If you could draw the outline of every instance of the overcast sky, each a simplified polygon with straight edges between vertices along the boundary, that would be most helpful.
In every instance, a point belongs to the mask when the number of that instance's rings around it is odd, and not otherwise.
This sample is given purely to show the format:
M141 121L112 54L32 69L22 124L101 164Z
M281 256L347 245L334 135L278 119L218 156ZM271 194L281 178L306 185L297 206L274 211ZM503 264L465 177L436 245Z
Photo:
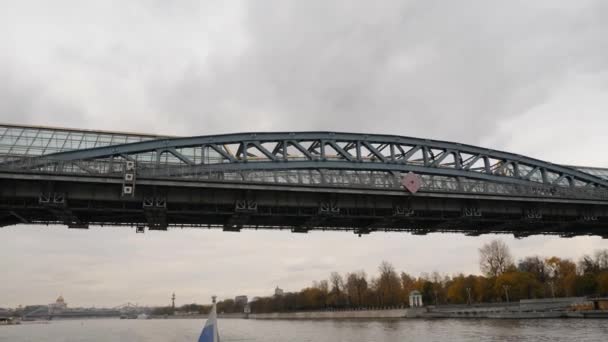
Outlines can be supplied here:
M200 135L229 132L323 130L383 133L456 141L528 155L558 163L608 167L608 155L605 151L608 117L608 1L592 1L338 1L64 1L0 0L0 122L179 135ZM95 228L81 232L61 227L17 227L0 228L0 307L49 303L62 293L70 306L114 306L129 302L156 305L170 303L170 294L175 291L178 305L192 302L207 303L212 293L224 298L236 295L269 295L277 285L291 292L309 285L312 280L327 278L331 271L347 272L362 269L373 275L382 259L416 276L423 272L478 272L477 248L495 236L471 237L447 234L423 236L381 233L359 238L350 233L220 232L204 230L176 230L138 234L128 228ZM502 236L517 257L529 255L578 257L599 248L608 248L608 239L532 237L521 240Z

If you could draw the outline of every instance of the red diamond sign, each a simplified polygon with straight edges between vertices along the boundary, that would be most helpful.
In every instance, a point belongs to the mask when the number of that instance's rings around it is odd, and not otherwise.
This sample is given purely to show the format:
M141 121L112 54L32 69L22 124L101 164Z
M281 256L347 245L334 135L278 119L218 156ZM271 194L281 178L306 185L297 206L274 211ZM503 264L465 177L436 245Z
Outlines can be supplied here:
M420 177L414 173L413 172L409 172L409 173L402 177L401 183L403 187L413 194L417 192L421 187L422 185L422 181Z

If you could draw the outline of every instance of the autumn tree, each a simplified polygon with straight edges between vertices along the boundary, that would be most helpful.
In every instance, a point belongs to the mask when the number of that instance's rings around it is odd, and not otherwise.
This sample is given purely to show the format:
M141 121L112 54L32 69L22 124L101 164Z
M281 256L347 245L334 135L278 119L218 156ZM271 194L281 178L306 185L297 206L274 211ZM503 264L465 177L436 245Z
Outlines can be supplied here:
M467 280L463 274L456 275L451 280L447 290L447 298L450 304L462 304L468 302L468 295L467 288L471 288L473 284L467 284Z
M216 307L217 305L217 311L221 313L232 313L237 312L238 308L237 308L233 299L228 299L217 302Z
M608 249L599 250L594 253L594 257L585 254L580 260L578 264L577 271L578 275L575 282L575 293L578 295L596 295L605 292L604 284L607 276L605 274L608 270Z
M598 288L598 283L595 274L590 273L586 273L576 277L575 284L575 294L579 296L595 295Z
M358 301L358 297L356 293L356 278L357 278L355 273L347 273L345 277L345 281L344 288L346 294L347 300L349 306L359 306L360 302Z
M313 310L325 307L327 293L324 292L320 289L316 287L309 287L304 289L300 292L300 296L303 310Z
M379 293L380 305L398 305L403 303L401 297L401 286L400 279L391 263L383 261L378 268L379 272L378 284L377 285Z
M545 261L541 258L537 256L531 256L520 260L518 264L517 269L522 272L526 272L530 273L535 276L538 281L542 283L546 282L548 275L548 270L546 266Z
M451 304L460 304L469 303L469 294L471 303L487 301L493 291L492 285L487 283L485 278L483 276L479 276L459 274L451 278L451 280L447 284L447 294L446 292L447 301Z
M380 289L380 283L379 278L372 277L370 280L369 284L369 288L370 290L366 299L367 304L370 306L378 306L382 305L382 292Z
M577 269L579 274L581 275L590 274L595 274L599 273L600 269L598 264L596 262L592 257L588 255L584 255L579 261Z
M344 282L342 276L337 272L332 272L329 279L329 283L331 287L328 300L328 304L334 307L338 307L343 305L344 299L343 301L343 296Z
M317 281L313 282L313 287L319 290L320 299L322 299L324 307L327 303L328 298L329 294L329 284L327 280L322 280L317 282Z
M608 271L602 271L597 277L597 290L599 295L604 296L608 296Z
M366 278L366 275L364 271L358 271L347 275L346 280L345 288L348 295L350 305L358 307L363 306L365 295L368 290L368 286Z
M329 293L329 284L327 280L323 280L319 281L314 281L313 283L313 287L317 288L322 292L326 294Z
M200 305L196 304L186 304L178 308L176 311L189 313L193 313L208 314L211 308L211 306Z
M496 278L495 287L495 293L500 297L506 300L507 292L510 301L516 301L522 299L539 298L543 294L542 286L533 274L527 272L509 271L501 274Z
M435 302L435 298L433 288L433 283L427 279L423 279L421 283L421 292L420 290L422 297L424 303L431 304Z
M442 276L439 272L435 271L430 275L429 280L432 285L432 302L437 305L441 302L445 302L447 297L447 288L446 286L449 281L449 277Z
M405 303L409 300L409 294L413 291L417 289L416 286L416 279L408 274L404 272L400 273L402 292L403 292L402 297Z
M486 244L479 249L480 263L480 269L487 277L496 277L507 271L513 264L513 259L507 245L502 240L494 240L487 244Z
M597 250L595 253L595 260L597 267L600 272L604 271L608 271L608 249L604 249L602 250Z
M475 276L475 280L473 285L472 294L472 302L489 302L495 299L495 295L493 290L494 288L494 279L489 279L483 276Z

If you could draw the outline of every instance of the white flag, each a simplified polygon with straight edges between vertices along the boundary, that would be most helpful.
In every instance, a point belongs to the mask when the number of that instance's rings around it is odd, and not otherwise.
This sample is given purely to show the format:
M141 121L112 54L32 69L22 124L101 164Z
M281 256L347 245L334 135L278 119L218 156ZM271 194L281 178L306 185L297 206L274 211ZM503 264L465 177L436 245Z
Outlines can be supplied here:
M208 319L198 340L198 342L220 342L219 333L217 325L217 321L216 304L214 303L210 312Z

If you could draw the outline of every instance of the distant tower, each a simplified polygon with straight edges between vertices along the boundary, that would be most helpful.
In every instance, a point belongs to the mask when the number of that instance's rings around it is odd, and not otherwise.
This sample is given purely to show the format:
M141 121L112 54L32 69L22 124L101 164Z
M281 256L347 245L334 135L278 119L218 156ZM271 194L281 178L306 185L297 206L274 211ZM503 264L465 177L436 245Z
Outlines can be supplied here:
M173 293L171 298L172 300L172 309L175 310L175 300L176 298L175 293Z

